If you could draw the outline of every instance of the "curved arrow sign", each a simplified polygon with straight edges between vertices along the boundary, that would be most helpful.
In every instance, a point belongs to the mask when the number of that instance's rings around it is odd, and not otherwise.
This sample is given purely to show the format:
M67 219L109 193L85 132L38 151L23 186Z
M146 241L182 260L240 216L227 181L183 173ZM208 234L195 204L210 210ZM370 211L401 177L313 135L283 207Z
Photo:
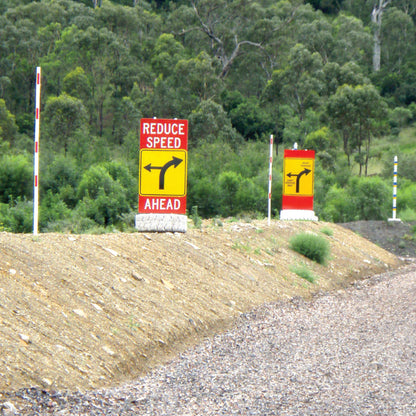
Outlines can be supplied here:
M291 178L293 175L293 177L297 177L296 182L296 193L299 193L300 191L300 180L301 176L306 175L307 175L312 171L309 169L305 168L304 170L297 174L295 174L290 172L286 175Z
M144 169L148 170L150 172L155 169L160 170L159 179L159 188L160 190L164 190L165 184L165 175L168 168L172 166L175 168L180 164L183 160L173 156L171 160L166 163L162 166L152 166L151 163L145 166Z

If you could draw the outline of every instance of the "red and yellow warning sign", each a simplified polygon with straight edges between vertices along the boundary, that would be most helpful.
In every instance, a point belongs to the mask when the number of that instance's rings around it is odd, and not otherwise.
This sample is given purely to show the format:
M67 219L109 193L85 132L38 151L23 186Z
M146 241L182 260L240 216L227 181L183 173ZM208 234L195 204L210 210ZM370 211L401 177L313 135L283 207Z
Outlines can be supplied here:
M315 150L290 150L286 149L284 152L283 181L283 185L282 210L288 209L313 210L314 178Z
M187 175L187 150L188 124L187 120L153 119L141 119L140 142L139 187L139 213L167 213L186 214Z

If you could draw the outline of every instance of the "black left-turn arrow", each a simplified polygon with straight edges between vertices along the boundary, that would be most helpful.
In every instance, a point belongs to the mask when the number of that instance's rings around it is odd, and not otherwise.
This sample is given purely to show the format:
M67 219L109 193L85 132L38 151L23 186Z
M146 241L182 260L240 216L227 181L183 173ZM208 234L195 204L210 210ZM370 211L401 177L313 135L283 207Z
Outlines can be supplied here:
M159 189L162 190L164 189L165 175L166 172L169 167L174 166L175 169L183 160L173 156L172 159L162 166L152 166L151 163L145 166L144 168L150 172L154 169L160 170L159 181Z

